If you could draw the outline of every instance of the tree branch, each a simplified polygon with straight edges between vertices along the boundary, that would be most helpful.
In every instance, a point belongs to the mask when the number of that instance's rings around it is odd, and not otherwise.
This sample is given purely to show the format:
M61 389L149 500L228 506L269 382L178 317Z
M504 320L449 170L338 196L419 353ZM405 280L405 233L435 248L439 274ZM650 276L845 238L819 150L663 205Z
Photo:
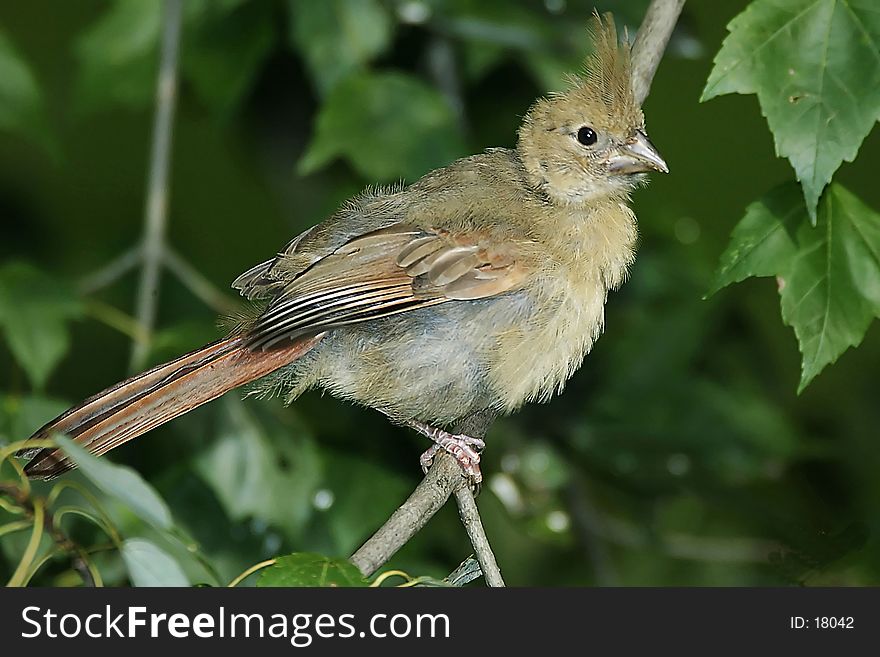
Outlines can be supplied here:
M140 244L131 248L98 270L82 278L78 284L78 291L83 295L89 295L111 284L138 266L142 261L142 249Z
M473 495L455 459L440 451L426 476L409 497L392 515L385 524L349 558L366 577L372 575L420 530L446 502L451 495L455 494L462 522L468 534L488 586L504 586L504 582L483 527ZM635 40L633 48L633 86L637 101L641 104L648 95L653 78L683 6L686 0L652 0ZM494 418L493 414L479 414L468 418L453 430L474 437L484 437Z
M167 224L167 215L172 132L177 93L179 49L182 17L182 0L165 0L163 15L163 29L159 70L157 85L150 167L148 180L142 253L143 261L136 305L136 317L149 338L155 323ZM131 359L131 369L139 369L144 365L149 349L149 341L137 342L133 344Z
M405 502L400 506L383 526L354 553L350 559L367 578L386 562L421 529L446 502L455 493L461 519L470 539L488 586L504 586L504 582L484 530L468 480L464 477L458 463L448 454L441 451L437 455L428 473ZM473 415L456 424L454 431L474 437L484 438L495 417L494 413L486 412Z
M370 576L385 563L423 527L446 502L457 486L466 485L461 469L455 460L444 452L438 453L430 470L406 501L397 509L381 528L354 553L350 559L366 577Z
M652 0L634 42L632 59L634 92L637 103L641 105L648 96L651 84L684 4L686 0Z
M504 581L482 524L481 518L473 495L469 486L458 486L454 491L458 505L460 518L469 537L487 585L491 587L505 587Z

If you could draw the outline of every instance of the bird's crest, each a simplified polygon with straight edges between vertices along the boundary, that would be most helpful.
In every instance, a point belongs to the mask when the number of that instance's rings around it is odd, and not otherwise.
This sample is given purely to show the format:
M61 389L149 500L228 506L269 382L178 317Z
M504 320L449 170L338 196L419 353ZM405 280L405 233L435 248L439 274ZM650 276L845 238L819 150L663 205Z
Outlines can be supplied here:
M521 136L536 125L544 129L557 128L566 124L575 125L588 115L594 128L608 132L622 135L644 126L644 119L641 109L635 99L632 84L631 46L627 41L620 43L613 18L610 13L601 16L596 12L589 28L589 35L593 45L593 49L580 74L568 76L568 86L564 91L551 93L535 102L525 117Z
M631 46L625 33L623 43L619 42L613 17L609 12L602 16L596 13L588 30L593 46L593 51L585 62L583 74L569 77L569 87L562 95L575 102L581 100L587 103L599 101L608 108L613 110L609 114L619 117L628 123L643 124L642 112L634 96L632 80Z

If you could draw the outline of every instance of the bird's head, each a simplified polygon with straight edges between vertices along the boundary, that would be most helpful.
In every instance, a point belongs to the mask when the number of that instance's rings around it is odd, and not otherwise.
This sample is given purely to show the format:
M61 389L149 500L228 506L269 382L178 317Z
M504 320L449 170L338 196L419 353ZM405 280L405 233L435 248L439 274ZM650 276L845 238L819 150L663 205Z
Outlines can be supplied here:
M594 49L586 63L584 74L571 78L568 90L537 100L527 114L519 130L517 149L531 179L554 201L563 204L581 204L597 197L618 194L625 195L643 179L646 171L668 172L667 166L646 135L644 117L633 95L630 48L627 43L619 44L613 20L609 14L603 19L597 15L592 30Z

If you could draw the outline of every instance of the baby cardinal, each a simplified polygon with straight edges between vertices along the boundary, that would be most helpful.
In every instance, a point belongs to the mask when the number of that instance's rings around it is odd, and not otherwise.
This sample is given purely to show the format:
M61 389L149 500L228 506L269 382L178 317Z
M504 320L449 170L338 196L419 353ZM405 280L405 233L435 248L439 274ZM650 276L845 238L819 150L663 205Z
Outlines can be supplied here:
M33 440L64 434L98 456L232 389L263 377L262 391L282 391L289 402L313 386L380 411L396 423L411 427L434 441L420 461L426 469L439 449L451 453L474 483L480 482L480 438L453 434L449 428L477 414L508 414L530 401L545 401L563 388L602 331L607 293L621 286L634 259L637 221L629 206L630 194L649 171L667 172L666 164L647 138L643 114L633 96L629 45L619 45L612 19L595 18L594 49L582 76L572 78L567 91L537 100L522 121L515 150L494 148L434 171L406 187L370 189L344 204L333 216L296 237L277 256L246 271L232 283L246 299L261 302L259 315L223 339L108 388L53 420L34 434ZM49 479L74 467L59 448L26 450L28 476Z

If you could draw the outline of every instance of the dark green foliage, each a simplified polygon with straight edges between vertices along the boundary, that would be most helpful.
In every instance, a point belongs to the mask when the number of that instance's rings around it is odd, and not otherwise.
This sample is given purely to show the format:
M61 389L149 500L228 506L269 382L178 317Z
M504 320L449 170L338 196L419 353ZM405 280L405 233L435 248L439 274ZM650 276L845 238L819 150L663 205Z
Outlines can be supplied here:
M18 262L11 262L0 267L0 322L6 342L20 365L26 372L34 388L42 390L51 372L69 348L68 320L82 315L82 304L67 285L40 271L34 266Z

